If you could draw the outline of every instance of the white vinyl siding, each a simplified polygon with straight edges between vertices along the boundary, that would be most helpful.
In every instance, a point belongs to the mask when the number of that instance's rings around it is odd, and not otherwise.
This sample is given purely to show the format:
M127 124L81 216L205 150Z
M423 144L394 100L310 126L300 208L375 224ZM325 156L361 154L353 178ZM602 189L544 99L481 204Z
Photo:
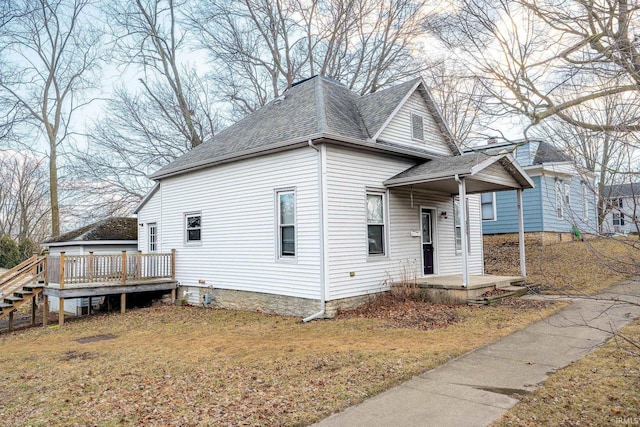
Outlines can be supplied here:
M386 156L327 145L327 170L328 216L327 220L328 244L328 286L327 299L331 300L369 294L389 289L390 282L400 280L403 271L423 277L421 237L412 237L411 232L420 230L420 207L434 209L436 215L434 220L435 274L461 274L461 257L455 252L452 201L451 194L423 192L414 188L412 199L409 189L388 189L388 219L386 223L388 240L386 247L388 251L385 257L368 256L366 243L368 238L365 203L367 191L373 188L382 188L382 182L413 165L409 160ZM480 210L480 195L469 197L471 238L469 267L472 274L480 274L483 270ZM441 217L440 212L448 212L447 218Z
M139 217L150 217L152 204L161 214L156 214L159 230L159 245L163 252L176 248L176 278L183 286L198 287L209 287L275 294L314 299L320 299L320 268L318 154L314 149L307 147L226 164L164 179L153 199L142 208ZM296 263L278 262L274 255L277 251L274 234L277 224L274 212L274 189L296 188ZM202 238L200 246L183 245L183 213L186 207L202 214ZM199 303L199 297L196 292L188 297L191 303ZM162 204L150 203L161 195Z
M410 146L416 146L430 151L434 153L445 155L451 155L452 153L443 136L439 126L436 123L421 95L415 91L379 135L379 140ZM423 120L423 141L414 139L412 114L418 114L422 116Z

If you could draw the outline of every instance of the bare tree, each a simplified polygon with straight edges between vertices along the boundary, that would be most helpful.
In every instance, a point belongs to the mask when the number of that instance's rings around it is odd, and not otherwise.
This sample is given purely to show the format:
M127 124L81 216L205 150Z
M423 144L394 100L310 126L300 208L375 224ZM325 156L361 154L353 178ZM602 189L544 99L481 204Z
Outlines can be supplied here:
M426 13L425 1L397 0L246 0L230 2L223 0L199 0L189 13L189 25L198 30L199 46L208 52L213 71L211 76L219 90L219 100L232 103L236 115L246 115L280 94L297 80L319 74L341 81L349 88L363 94L372 92L420 72L425 69L425 63L414 58L413 54L417 45L417 39L422 33L421 24Z
M44 159L39 159L27 152L8 150L1 150L0 155L0 235L6 235L21 243L28 239L41 242L49 232L49 226L48 217L49 213L48 198L48 182Z
M132 2L116 2L109 5L108 12L113 33L117 35L116 54L124 64L140 66L144 75L139 79L143 92L149 103L155 103L154 109L159 111L169 126L178 131L190 147L195 147L213 135L216 127L216 116L207 98L206 87L198 75L193 65L189 65L185 60L190 54L185 46L188 35L178 21L180 9L185 7L185 2L169 0L136 0Z
M580 116L578 107L587 104L593 106L620 95L628 106L640 105L640 55L637 36L633 33L637 24L638 5L629 5L626 0L607 0L600 2L577 0L562 2L554 0L457 0L455 12L441 15L437 25L438 33L450 49L459 51L474 72L483 79L484 85L495 99L494 114L515 113L525 115L534 125L550 117L555 116L575 126L595 131L627 132L640 130L640 117L637 110L626 109L627 114L618 116L615 121L606 124L590 121Z
M19 141L24 147L35 148L39 137L43 136L47 143L47 154L49 161L49 190L51 213L51 235L60 234L60 212L58 190L58 174L60 149L73 133L72 118L92 100L83 97L87 90L96 87L92 77L100 62L101 35L94 25L95 17L90 17L91 6L89 0L76 0L72 2L59 0L45 0L29 1L23 0L12 3L18 12L15 18L6 23L0 33L0 44L4 61L0 77L0 98L4 106L11 105L12 115L2 117L5 121L9 119L23 126Z

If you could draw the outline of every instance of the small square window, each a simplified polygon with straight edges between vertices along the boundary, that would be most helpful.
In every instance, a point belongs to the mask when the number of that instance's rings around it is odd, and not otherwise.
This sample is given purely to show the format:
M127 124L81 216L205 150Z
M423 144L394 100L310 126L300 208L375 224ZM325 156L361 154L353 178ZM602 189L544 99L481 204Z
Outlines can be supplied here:
M417 140L424 141L424 122L423 117L417 114L412 113L411 116L412 134L412 138Z
M185 229L186 241L187 243L200 242L201 240L201 214L185 214Z

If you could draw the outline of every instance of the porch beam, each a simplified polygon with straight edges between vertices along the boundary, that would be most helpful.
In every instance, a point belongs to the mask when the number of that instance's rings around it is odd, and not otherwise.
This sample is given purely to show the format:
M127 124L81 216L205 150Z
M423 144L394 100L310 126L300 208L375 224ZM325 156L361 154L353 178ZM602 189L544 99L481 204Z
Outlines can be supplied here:
M467 216L466 209L466 186L465 177L457 179L459 188L459 206L460 224L461 240L462 262L462 287L467 287L469 283L468 254L467 226L466 220Z
M525 246L524 223L523 213L523 209L522 188L517 189L517 206L518 214L519 236L519 244L520 264L521 276L526 278L526 265Z

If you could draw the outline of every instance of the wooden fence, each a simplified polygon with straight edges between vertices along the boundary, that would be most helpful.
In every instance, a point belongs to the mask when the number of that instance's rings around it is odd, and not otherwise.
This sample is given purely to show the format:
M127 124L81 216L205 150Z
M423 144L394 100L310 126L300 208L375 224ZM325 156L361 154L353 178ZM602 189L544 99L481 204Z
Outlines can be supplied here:
M175 249L170 253L158 253L148 254L123 252L116 255L98 255L91 253L87 255L67 255L63 252L59 255L49 255L47 263L47 278L49 283L58 283L62 288L65 284L90 283L102 283L125 284L129 281L135 281L155 279L166 279L175 280Z

